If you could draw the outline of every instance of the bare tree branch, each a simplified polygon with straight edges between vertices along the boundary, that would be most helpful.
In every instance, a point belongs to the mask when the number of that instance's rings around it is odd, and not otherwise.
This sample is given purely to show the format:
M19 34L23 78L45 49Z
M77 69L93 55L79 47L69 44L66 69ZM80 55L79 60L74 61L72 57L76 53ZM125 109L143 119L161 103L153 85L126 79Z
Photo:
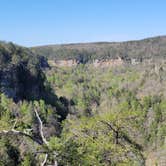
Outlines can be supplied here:
M43 123L38 113L37 109L34 109L35 113L39 123L39 129L40 135L44 144L48 147L49 145L49 143L44 136L43 129ZM45 159L44 160L41 164L41 166L45 166L48 158L48 153L45 154ZM54 162L54 166L58 166L58 164L56 160ZM56 159L56 157L57 153L54 153Z
M39 124L39 133L41 137L42 140L37 139L32 136L31 135L26 133L27 132L19 131L14 129L16 125L17 121L17 120L15 121L11 130L4 130L0 131L0 136L3 135L1 136L6 135L17 135L24 136L29 138L35 142L40 145L45 144L48 148L49 144L49 143L44 136L43 129L43 123L38 113L37 109L34 109L35 114ZM48 153L50 152L43 152L45 153L45 157L43 163L42 161L41 166L45 166L47 162L48 158ZM54 164L54 166L58 166L57 162L55 159ZM57 153L56 152L53 152L56 159Z
M45 158L43 162L42 161L41 166L45 166L46 162L47 162L48 154L45 154Z
M4 130L0 131L0 135L17 135L24 136L28 137L38 144L41 145L41 141L36 139L30 135L24 132L13 129L9 130Z
M44 144L46 144L48 147L49 144L45 138L43 132L43 124L41 119L38 113L37 109L34 109L35 113L39 123L39 129L40 135Z

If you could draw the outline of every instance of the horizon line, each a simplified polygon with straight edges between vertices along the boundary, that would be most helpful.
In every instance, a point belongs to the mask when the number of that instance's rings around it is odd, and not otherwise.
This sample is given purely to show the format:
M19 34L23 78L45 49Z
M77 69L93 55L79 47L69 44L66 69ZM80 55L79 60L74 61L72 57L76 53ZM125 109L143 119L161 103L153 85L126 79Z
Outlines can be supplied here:
M83 44L81 45L90 44L108 44L119 43L130 42L143 41L141 40L151 39L155 38L166 37L166 35L153 35L155 36L151 36L142 38L121 40L103 41L105 40L101 41L103 40L99 41L93 41L87 42L89 41L85 42L87 41L83 42L67 42L57 43L43 44L39 44L31 46L27 46L19 44L16 44L18 43L12 41L0 40L0 42L8 43L12 43L19 46L29 48L41 47L54 46L60 46L75 45L79 45Z

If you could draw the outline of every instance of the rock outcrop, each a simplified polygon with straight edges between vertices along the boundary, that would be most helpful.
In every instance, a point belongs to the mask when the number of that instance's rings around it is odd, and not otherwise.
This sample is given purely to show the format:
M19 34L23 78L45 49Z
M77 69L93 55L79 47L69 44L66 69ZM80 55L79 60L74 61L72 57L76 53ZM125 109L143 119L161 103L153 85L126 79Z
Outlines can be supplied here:
M97 59L92 63L94 67L112 67L119 66L124 64L124 61L119 57L116 59L111 59L99 60Z
M115 59L105 59L101 60L97 59L90 63L90 62L88 63L95 67L113 67L123 65L125 62L119 57ZM56 61L50 60L48 61L50 65L50 66L55 67L74 67L80 64L83 64L75 59L70 59L68 60L54 60Z
M79 63L85 64L88 63L94 63L96 67L97 66L105 66L103 65L109 66L117 64L119 64L119 62L118 58L120 57L125 63L129 64L136 65L143 62L144 63L150 63L159 59L162 60L166 60L166 36L160 36L158 37L150 38L142 40L137 41L117 42L109 42L87 43L70 44L62 45L51 45L36 47L31 48L32 51L38 54L46 57L50 60L57 61L60 63L58 64L64 66L67 60L67 65L71 66L72 65L72 61L76 60L78 64Z
M43 96L45 92L44 81L45 77L41 69L42 67L46 67L47 63L44 58L40 58L35 55L28 49L14 45L11 43L8 44L4 43L0 45L0 92L5 94L7 96L14 99L16 101L23 99L28 99L26 100L34 99L38 99L42 96Z

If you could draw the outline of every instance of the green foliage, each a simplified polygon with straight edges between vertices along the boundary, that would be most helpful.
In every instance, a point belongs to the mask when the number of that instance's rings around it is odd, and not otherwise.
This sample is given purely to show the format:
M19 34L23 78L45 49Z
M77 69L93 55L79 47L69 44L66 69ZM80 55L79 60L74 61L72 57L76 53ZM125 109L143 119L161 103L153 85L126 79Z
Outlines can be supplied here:
M55 139L54 149L58 151L59 155L58 158L61 163L61 156L63 156L63 165L70 163L72 165L78 161L83 165L144 165L144 160L143 151L154 149L164 146L165 132L165 103L166 99L161 95L144 95L140 97L139 96L140 91L142 91L143 86L140 87L140 83L142 78L142 74L139 68L136 69L128 67L116 69L106 69L94 68L84 65L86 66L79 66L76 68L67 70L64 68L52 70L48 75L48 79L58 95L65 95L75 103L70 107L71 115L65 121L60 139ZM73 155L68 155L69 149L66 149L69 142L71 149L74 144ZM72 158L77 156L77 161L72 162ZM119 136L116 141L116 130ZM109 124L114 128L112 129L107 125Z
M12 103L11 101L7 99L8 98L4 96L6 95L1 94L0 97L1 101L0 99L0 130L7 129L9 128L12 123L12 118L13 120L12 113L10 110L10 107Z
M20 155L18 150L16 146L11 145L11 144L8 139L4 138L1 138L0 141L0 166L14 166L19 164L20 162Z
M114 165L121 166L134 166L145 165L146 154L152 151L156 151L165 147L166 125L166 101L165 94L156 92L152 93L147 93L147 87L150 78L150 82L153 83L153 78L151 77L144 78L144 82L142 85L142 79L144 71L140 68L131 67L109 68L93 68L88 65L81 65L75 68L54 68L46 72L49 88L58 95L55 100L51 98L53 106L49 105L43 99L31 101L22 101L15 103L10 99L8 99L5 95L1 94L0 107L0 131L14 129L20 131L25 132L35 139L39 140L39 122L35 115L34 109L36 109L43 123L43 131L45 137L48 142L48 146L44 145L37 145L29 138L21 136L15 136L7 135L10 141L5 142L6 135L0 135L0 154L4 162L12 161L11 155L7 151L11 148L15 155L18 154L17 162L21 165L39 165L44 159L45 153L48 153L47 165L52 164L55 159L57 160L59 165L70 165L74 166L81 165L89 166L93 165L100 166ZM17 148L13 145L16 144Z
M21 163L21 166L35 166L36 165L35 161L36 163L34 156L31 156L33 155L29 153L29 154L26 155Z
M87 63L91 62L96 59L101 59L99 60L108 59L113 59L119 57L123 58L126 61L131 61L132 58L138 60L136 61L141 62L145 59L153 58L157 60L157 59L165 57L165 47L166 43L165 41L165 37L157 37L155 38L151 38L139 41L133 41L118 43L107 43L103 42L103 43L78 44L60 45L56 45L37 47L32 48L32 51L40 55L48 57L50 59L56 60L60 59L64 60L65 59L75 59L81 63ZM158 51L155 50L157 49Z

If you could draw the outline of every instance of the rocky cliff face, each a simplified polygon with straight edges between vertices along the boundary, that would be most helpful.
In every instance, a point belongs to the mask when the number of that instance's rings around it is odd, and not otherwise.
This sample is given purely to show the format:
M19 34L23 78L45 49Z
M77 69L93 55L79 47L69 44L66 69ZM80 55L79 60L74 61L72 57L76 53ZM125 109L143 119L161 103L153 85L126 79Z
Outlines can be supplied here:
M112 67L119 66L124 64L124 61L119 57L115 59L97 60L99 59L97 59L92 63L94 67Z
M42 91L43 93L44 86L43 81L44 83L44 78L39 72L35 75L34 75L24 66L20 64L18 65L13 65L10 67L6 69L1 70L0 83L0 91L9 97L13 98L16 101L22 99L38 99L41 95Z
M92 65L94 67L102 67L100 68L109 67L113 67L120 66L127 63L126 61L119 57L118 58L112 59L96 59L91 62L88 62L88 64ZM55 67L74 67L80 64L82 64L82 63L75 59L70 59L68 60L50 60L48 61L50 65L50 66ZM136 59L131 59L130 64L135 65L140 64L138 63L142 63Z
M45 63L43 58L39 58L30 51L28 49L17 46L14 45L10 43L8 44L2 43L4 44L0 44L0 92L3 93L9 97L13 98L16 102L17 101L21 99L38 99L43 95L45 90L44 83L44 75L41 69L41 67L46 67L47 62L46 61Z
M116 42L108 43L110 42L90 43L75 44L59 45L53 45L43 46L31 48L32 51L40 55L45 56L50 60L56 61L60 62L59 65L64 65L66 60L67 61L67 65L74 65L70 63L70 62L75 60L80 63L84 63L82 64L89 63L94 64L97 66L104 66L104 63L106 66L110 66L113 64L118 64L117 59L120 57L125 63L135 65L143 62L148 63L151 61L155 60L155 61L159 59L166 60L166 36L160 36L158 37L150 38L142 40L136 41L120 42Z
M68 60L57 60L53 62L54 66L64 67L68 67L77 66L78 64L79 63L75 60L70 59Z

